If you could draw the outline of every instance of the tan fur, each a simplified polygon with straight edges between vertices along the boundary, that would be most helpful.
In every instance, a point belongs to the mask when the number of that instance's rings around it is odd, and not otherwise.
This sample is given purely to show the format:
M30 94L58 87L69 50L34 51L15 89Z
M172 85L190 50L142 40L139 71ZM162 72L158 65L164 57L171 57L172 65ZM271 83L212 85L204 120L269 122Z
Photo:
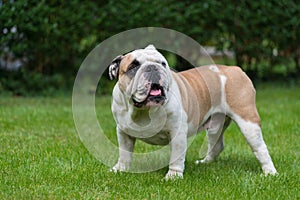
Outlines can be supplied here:
M194 125L198 125L202 123L206 114L213 105L219 104L221 99L220 96L220 91L214 90L213 85L220 85L220 81L217 76L213 74L216 73L205 69L205 67L199 67L201 68L196 68L178 73L172 75L176 80L179 86L180 92L182 97L183 105L184 109L188 115L188 121L192 121ZM210 82L207 81L209 78Z
M235 67L219 66L221 73L225 75L227 79L225 87L226 100L231 110L236 114L246 121L250 121L260 125L260 118L257 111L256 106L255 98L256 94L255 90L251 81L248 77L239 67Z
M260 124L260 120L255 103L255 90L250 79L246 75L239 67L217 65L218 72L209 68L209 66L204 66L177 73L173 72L173 76L178 83L183 103L184 109L188 115L188 121L192 121L194 125L203 123L204 118L210 108L220 105L222 92L220 75L226 76L225 93L225 99L231 111L245 120ZM194 116L197 116L197 112L201 112L199 118L195 120ZM194 106L200 102L197 109Z
M130 54L127 54L122 60L120 64L119 77L119 82L120 88L122 91L126 91L126 88L129 83L131 80L126 76L124 76L125 72L127 71L129 66L135 58Z
M135 58L131 54L127 54L122 60L120 64L119 78L126 72L129 66Z

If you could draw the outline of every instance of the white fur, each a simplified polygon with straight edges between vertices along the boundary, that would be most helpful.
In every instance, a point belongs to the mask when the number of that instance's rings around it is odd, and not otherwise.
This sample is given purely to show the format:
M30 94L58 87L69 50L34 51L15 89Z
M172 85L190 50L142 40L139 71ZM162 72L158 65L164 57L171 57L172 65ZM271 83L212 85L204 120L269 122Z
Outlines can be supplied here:
M220 71L216 65L210 65L209 68L211 70L218 73L219 71L220 73Z
M233 118L239 127L245 138L252 149L253 152L256 157L259 161L262 167L263 172L267 175L269 174L273 175L277 173L270 156L266 145L263 139L261 128L258 124L248 121L243 120L239 115L233 114Z

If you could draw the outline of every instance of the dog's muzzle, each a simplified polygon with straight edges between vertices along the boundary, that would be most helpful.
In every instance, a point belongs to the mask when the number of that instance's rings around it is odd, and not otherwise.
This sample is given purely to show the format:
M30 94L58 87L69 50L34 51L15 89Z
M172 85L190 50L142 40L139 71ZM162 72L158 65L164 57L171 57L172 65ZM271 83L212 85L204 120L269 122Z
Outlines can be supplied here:
M134 97L132 98L134 106L138 108L144 107L148 107L153 106L163 105L166 100L166 92L162 86L156 83L152 83L150 87L150 89L145 99L145 100L140 102L136 101Z
M140 72L142 72L136 75L137 83L137 87L132 97L133 105L138 108L163 105L165 102L167 98L166 99L167 85L168 85L166 72L160 67L162 66L153 65L149 65L144 67L143 67Z

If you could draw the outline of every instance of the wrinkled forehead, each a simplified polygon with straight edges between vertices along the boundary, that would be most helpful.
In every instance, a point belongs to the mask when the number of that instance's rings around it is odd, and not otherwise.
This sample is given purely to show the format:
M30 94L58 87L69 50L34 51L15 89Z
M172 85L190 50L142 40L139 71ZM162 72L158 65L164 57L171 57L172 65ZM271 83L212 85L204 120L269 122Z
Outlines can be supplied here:
M139 49L134 51L130 53L129 54L140 62L152 61L153 62L162 62L162 61L166 62L166 60L161 53L160 53L156 50Z

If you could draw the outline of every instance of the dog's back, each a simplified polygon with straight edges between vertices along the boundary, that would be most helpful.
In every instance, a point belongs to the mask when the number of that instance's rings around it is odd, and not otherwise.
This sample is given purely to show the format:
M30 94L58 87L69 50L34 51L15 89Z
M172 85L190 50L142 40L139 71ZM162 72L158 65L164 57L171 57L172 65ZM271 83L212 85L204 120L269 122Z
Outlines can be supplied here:
M260 120L256 110L255 99L255 90L251 81L246 74L242 71L240 67L219 65L209 65L200 67L172 74L175 79L186 87L180 87L181 96L194 95L195 98L183 98L191 100L196 98L202 104L199 104L200 108L194 108L194 102L183 102L185 111L190 114L188 118L192 119L195 115L192 113L200 111L200 119L197 120L199 124L205 120L205 116L212 108L216 108L218 112L223 112L229 115L237 114L245 120L248 120L259 124Z

